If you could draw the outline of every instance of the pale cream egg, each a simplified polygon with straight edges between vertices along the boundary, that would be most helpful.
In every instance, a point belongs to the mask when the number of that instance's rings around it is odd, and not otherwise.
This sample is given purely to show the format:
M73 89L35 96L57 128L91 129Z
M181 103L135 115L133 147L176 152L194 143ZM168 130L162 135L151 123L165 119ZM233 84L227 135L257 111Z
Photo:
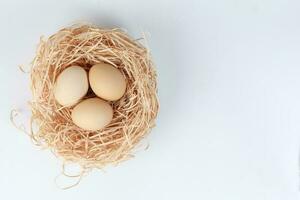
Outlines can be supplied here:
M110 123L113 117L113 110L110 104L101 99L96 97L97 98L92 98L86 99L81 102L77 105L74 108L72 112L71 117L74 123L81 128L87 130L94 131L99 130L103 128Z
M109 64L104 63L100 63L93 66L92 66L89 72L89 79L90 85L93 91L97 96L106 100L113 101L120 99L124 94L126 90L126 82L125 78L122 73L118 69L113 66Z
M58 75L54 88L54 96L56 100L60 105L65 106L72 106L74 105L86 95L89 87L87 72L81 67L79 66L70 66L63 71Z

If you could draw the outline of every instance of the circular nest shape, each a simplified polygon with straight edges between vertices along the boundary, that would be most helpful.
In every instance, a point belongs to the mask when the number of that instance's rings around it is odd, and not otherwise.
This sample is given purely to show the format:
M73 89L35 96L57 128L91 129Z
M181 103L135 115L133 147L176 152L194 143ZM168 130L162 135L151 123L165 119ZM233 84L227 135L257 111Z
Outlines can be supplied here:
M137 144L150 130L154 125L158 110L156 74L153 64L150 58L148 49L141 45L138 41L131 38L121 29L107 29L89 25L75 25L62 29L47 39L41 38L35 57L31 65L31 81L32 99L30 103L32 114L31 122L32 122L31 134L32 138L37 144L50 149L59 157L66 161L78 163L85 168L102 168L108 165L113 164L113 165L132 157L132 150ZM75 65L82 66L87 72L93 65L102 62L108 63L119 69L126 78L127 87L126 92L122 98L116 101L109 102L114 111L113 119L110 124L101 130L97 131L89 131L81 129L72 122L71 115L73 107L63 107L57 103L54 98L53 91L54 85L57 77L62 71L70 66ZM95 97L95 94L90 90L84 99L88 98Z

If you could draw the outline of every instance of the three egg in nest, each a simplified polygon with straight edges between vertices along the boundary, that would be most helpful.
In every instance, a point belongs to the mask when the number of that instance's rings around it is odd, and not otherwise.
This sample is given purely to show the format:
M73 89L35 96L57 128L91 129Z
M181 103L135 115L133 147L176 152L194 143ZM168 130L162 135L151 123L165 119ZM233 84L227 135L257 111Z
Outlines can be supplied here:
M88 73L81 66L71 66L67 68L59 74L56 80L54 90L54 97L59 104L65 107L73 107L71 117L73 122L79 127L86 130L93 131L100 130L109 124L113 117L113 109L109 101L115 101L120 99L124 94L126 90L126 80L123 74L115 67L109 64L103 63L93 65ZM89 87L90 87L97 97L82 100L87 94Z

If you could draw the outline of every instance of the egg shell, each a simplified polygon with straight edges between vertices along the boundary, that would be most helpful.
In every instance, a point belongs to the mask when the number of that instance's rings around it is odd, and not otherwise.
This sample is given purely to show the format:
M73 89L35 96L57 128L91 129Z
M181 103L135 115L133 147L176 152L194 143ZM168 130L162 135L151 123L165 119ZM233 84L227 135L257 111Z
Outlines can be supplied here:
M126 90L126 82L125 78L119 69L109 64L104 63L100 63L93 66L92 67L89 72L89 79L90 85L93 91L97 96L106 100L113 101L120 99L124 94Z
M82 67L78 66L72 66L67 68L58 75L54 88L54 96L56 100L60 105L65 106L72 106L74 105L81 99L85 96L88 90L89 86L87 73Z
M96 97L97 98L91 98L84 100L74 107L73 111L72 112L71 117L74 123L81 128L87 130L94 131L99 130L103 128L110 123L113 117L113 110L110 104L109 104L105 101L101 99Z

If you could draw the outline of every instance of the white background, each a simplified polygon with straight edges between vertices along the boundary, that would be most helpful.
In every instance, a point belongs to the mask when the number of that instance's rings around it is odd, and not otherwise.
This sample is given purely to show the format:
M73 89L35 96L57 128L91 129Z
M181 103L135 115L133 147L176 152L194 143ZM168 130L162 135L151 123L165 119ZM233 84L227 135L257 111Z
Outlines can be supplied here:
M235 200L299 200L299 154L300 132L299 114L300 110L300 11L300 0L282 0L153 0L149 1L133 0L38 1L4 1L0 2L0 127L0 199L38 199L51 200L55 199L152 200L176 199ZM28 74L22 74L16 66L29 63L34 54L35 48L41 35L49 36L62 27L79 21L88 21L102 26L119 27L125 28L136 39L146 32L159 77L159 95L161 107L156 127L148 137L150 148L137 154L136 158L122 164L118 167L107 169L106 173L95 171L84 178L78 187L65 191L58 189L54 183L54 178L60 171L60 163L49 151L42 151L32 145L28 137L17 130L10 124L9 115L11 108L25 109L30 96L28 85Z

